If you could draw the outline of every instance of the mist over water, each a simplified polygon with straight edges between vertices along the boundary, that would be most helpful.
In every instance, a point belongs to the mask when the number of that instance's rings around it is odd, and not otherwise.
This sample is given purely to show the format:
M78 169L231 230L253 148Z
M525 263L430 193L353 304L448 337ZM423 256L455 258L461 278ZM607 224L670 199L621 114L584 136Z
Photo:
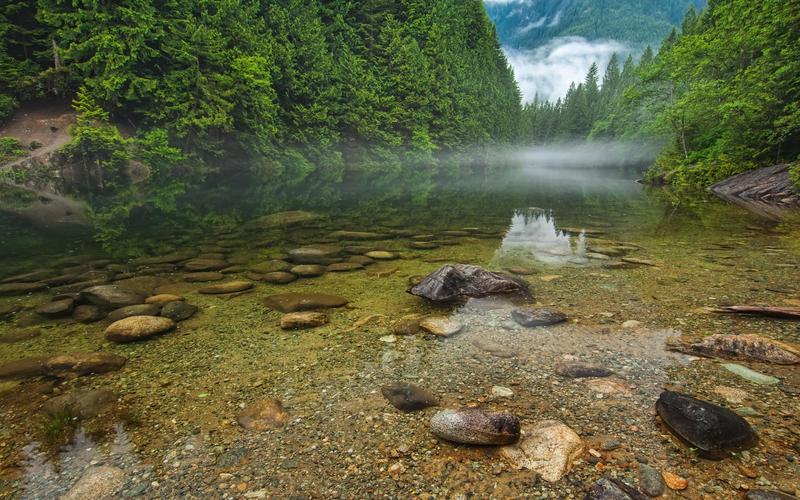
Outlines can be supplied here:
M528 167L556 169L566 168L619 167L639 166L646 165L654 161L657 156L659 149L656 145L637 142L599 141L539 145L498 151L496 156L507 162Z

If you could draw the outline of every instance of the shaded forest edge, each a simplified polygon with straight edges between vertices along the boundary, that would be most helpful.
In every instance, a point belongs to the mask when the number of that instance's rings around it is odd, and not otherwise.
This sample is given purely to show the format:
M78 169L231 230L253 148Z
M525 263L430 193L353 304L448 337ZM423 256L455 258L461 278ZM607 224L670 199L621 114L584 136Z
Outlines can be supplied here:
M349 181L391 185L399 180L421 186L484 168L479 160L508 145L603 139L658 144L662 152L646 176L650 181L694 189L761 166L797 161L800 145L800 11L792 2L712 1L702 14L689 9L680 31L673 31L656 54L648 49L638 61L613 59L601 79L597 65L557 103L535 101L522 108L520 94L482 0L370 0L357 5L345 0L317 0L169 2L150 0L99 3L79 7L55 0L7 2L0 10L0 123L20 107L48 100L71 104L77 116L70 128L71 141L50 157L59 170L5 168L0 175L16 184L57 184L60 191L87 201L100 241L115 241L132 221L156 214L197 219L204 216L186 201L188 194L202 193L206 207L226 203L223 185L237 179L260 187L257 198L265 210L335 198ZM12 162L41 145L0 138L0 163ZM793 165L790 175L800 181L800 169Z
M704 188L734 175L760 167L796 162L800 153L800 43L800 9L796 2L728 0L711 2L700 14L690 7L679 31L675 30L665 39L657 54L647 48L637 63L631 56L623 63L614 56L602 76L598 67L593 65L583 82L575 82L563 100L554 103L536 100L523 108L522 140L539 143L579 140L609 139L656 143L663 147L660 156L648 172L647 179L656 184L665 183L687 188ZM794 165L791 174L796 182L800 182L800 167Z

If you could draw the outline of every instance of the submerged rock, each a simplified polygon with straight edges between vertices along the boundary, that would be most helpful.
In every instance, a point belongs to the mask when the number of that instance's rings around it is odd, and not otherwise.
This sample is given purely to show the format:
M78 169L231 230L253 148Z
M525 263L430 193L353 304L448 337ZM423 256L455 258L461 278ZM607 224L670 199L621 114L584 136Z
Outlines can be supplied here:
M394 407L404 412L410 412L419 410L438 405L438 398L434 394L427 390L412 384L397 382L381 387L381 393Z
M13 343L32 339L41 336L41 330L22 330L20 331L13 331L8 333L0 334L0 343Z
M191 283L201 283L206 282L219 281L225 278L225 276L223 273L215 271L206 271L204 272L197 272L189 273L184 276L184 281Z
M447 264L427 276L418 284L409 289L408 293L435 301L448 302L469 298L479 298L488 296L521 293L528 293L527 284L515 278L499 273L490 272L477 266L458 264L451 265Z
M557 481L571 470L574 461L581 456L584 450L584 444L580 437L570 428L561 422L552 420L545 420L523 427L524 438L516 445L504 447L500 453L515 467L519 469L528 469L536 472L545 480L549 482Z
M201 288L198 293L216 295L237 293L249 290L253 288L253 283L248 281L232 281L230 282L222 283L220 284L202 288Z
M766 362L787 365L800 363L800 347L792 344L771 339L758 335L752 334L734 335L716 334L705 338L700 342L694 343L683 349L693 354L711 357L721 357L739 359L753 359Z
M356 262L341 262L328 265L326 269L329 272L349 272L363 269L365 267L361 264Z
M74 305L74 300L71 298L65 298L40 305L34 311L39 315L48 318L57 318L67 316L71 313Z
M238 423L245 429L255 431L263 431L283 427L291 418L290 412L286 411L279 400L274 399L264 399L254 401L245 407L239 414L237 418Z
M375 251L370 251L365 254L365 256L375 260L395 260L399 258L399 256L393 252L378 250L373 250Z
M125 482L125 473L121 468L105 465L101 466L92 466L86 469L78 480L60 500L110 500L118 497L117 494L122 488Z
M341 247L330 245L311 245L290 250L288 254L291 261L298 264L312 264L327 265L339 260L342 251Z
M300 277L316 277L321 276L326 273L326 267L321 265L315 264L305 264L292 267L290 271L291 273Z
M218 271L225 268L229 265L225 260L219 259L197 258L189 261L184 264L183 267L186 271L192 272L211 271Z
M677 392L663 391L656 404L656 409L663 422L678 437L700 451L701 455L710 458L724 458L734 451L739 451L753 447L758 441L756 433L744 419L728 409Z
M0 296L4 296L21 295L38 291L47 287L47 284L43 283L6 283L4 284L0 284Z
M330 234L331 238L342 240L350 240L355 241L362 240L366 241L371 240L377 240L386 239L387 237L378 233L358 231L349 231L342 230L336 231Z
M584 496L584 500L644 500L647 498L633 487L628 485L620 480L613 478L600 478Z
M537 327L553 325L566 321L567 317L564 313L554 309L535 307L516 308L512 312L512 318L520 325L526 327Z
M744 366L732 363L728 363L721 365L727 370L753 383L760 385L772 385L780 383L780 379L750 369Z
M108 326L105 331L105 337L112 342L123 343L132 342L149 338L153 336L168 332L175 327L175 322L169 318L153 316L132 316L115 322Z
M47 400L42 406L41 410L48 414L53 415L63 414L67 412L81 418L89 418L98 414L115 399L112 392L106 389L90 389L88 390L80 390L66 394L60 395Z
M289 272L284 272L281 271L277 272L271 272L260 276L259 279L267 283L276 284L287 284L292 282L296 280L297 276Z
M516 356L516 352L512 349L496 342L489 340L480 338L476 338L471 342L474 346L496 357L503 358L511 358Z
M84 289L80 293L80 297L82 301L105 308L116 309L125 306L145 303L145 297L132 291L113 285L100 285Z
M578 361L570 361L557 364L554 370L558 375L569 378L592 378L607 377L613 375L614 372L603 367Z
M347 304L349 300L335 295L322 293L285 293L267 296L263 302L268 307L275 310L286 313L291 312L306 311L318 309L333 308L341 307Z
M162 307L171 302L180 301L186 300L182 297L177 295L169 294L159 294L148 297L145 302L148 304L152 304L157 306Z
M666 486L663 478L660 472L656 469L646 464L639 464L639 484L643 492L650 497L660 497L665 492Z
M294 329L304 329L313 328L325 325L329 322L329 318L327 314L320 312L309 311L305 312L297 312L285 314L280 321L281 328L289 330Z
M258 274L264 274L281 272L285 272L291 270L292 264L282 260L268 260L270 261L263 262L250 267L251 271Z
M448 337L457 334L463 329L463 325L459 322L450 318L442 316L438 317L430 317L422 319L418 324L421 329L431 334L442 337Z
M520 436L520 423L517 417L507 413L492 412L487 410L476 408L458 409L451 409L439 411L431 420L430 426L431 432L440 438L458 443L477 445L504 445L516 442Z
M786 494L782 492L770 490L750 490L745 496L745 500L797 500L797 497L792 495Z
M94 305L79 305L73 310L72 317L74 321L84 324L92 323L101 320L106 317L106 313L99 307Z
M138 305L126 306L112 311L106 318L113 323L122 319L134 316L157 316L160 311L160 307L152 304L136 304Z
M57 376L69 373L81 375L104 373L120 369L128 359L124 357L109 353L71 353L46 357L29 358L11 362L0 366L0 379L9 379L39 376Z
M168 318L176 322L183 321L193 316L198 310L197 306L193 305L181 300L182 301L175 301L167 303L161 310L160 316Z
M250 229L263 228L269 228L293 225L318 219L322 216L311 212L303 211L285 211L262 216L246 223L245 227Z

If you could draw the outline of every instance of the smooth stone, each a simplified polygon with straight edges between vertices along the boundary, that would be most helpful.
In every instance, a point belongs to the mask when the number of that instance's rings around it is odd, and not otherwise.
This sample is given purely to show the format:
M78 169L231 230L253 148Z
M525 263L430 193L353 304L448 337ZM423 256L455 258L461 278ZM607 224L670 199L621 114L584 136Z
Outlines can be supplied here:
M78 480L59 500L110 500L118 498L118 492L123 488L126 476L124 470L113 466L104 465L100 466L91 466L86 469Z
M245 228L269 228L294 225L322 218L320 215L306 211L285 211L259 217L250 221L245 224Z
M290 272L295 275L299 277L315 277L322 276L326 271L326 267L321 265L313 264L305 264L301 265L298 265L291 268Z
M51 319L67 316L72 312L74 305L74 300L70 298L64 298L66 299L57 300L38 306L35 310L36 314Z
M0 284L0 296L10 296L27 294L41 290L47 287L46 283L10 283Z
M664 494L666 487L665 483L661 474L658 470L653 467L646 464L639 464L639 485L642 491L647 495L651 497L658 497Z
M138 305L126 306L115 310L108 314L106 319L112 322L115 322L125 318L136 316L158 316L161 308L152 304L136 304Z
M115 322L108 326L105 331L105 337L110 341L120 343L126 343L146 339L156 335L165 333L175 328L175 322L169 318L165 317L149 316L132 316Z
M47 357L28 358L10 362L0 366L0 380L5 379L24 378L38 376L58 376L70 373L78 375L99 374L120 369L126 362L128 358L109 353L72 353Z
M724 363L722 366L729 371L755 384L762 385L773 385L779 383L780 379L755 371L741 365L730 363Z
M559 480L572 469L573 464L582 454L584 450L584 443L575 431L559 421L551 420L545 420L527 425L523 428L523 439L516 445L503 447L501 453L515 468L533 470L548 482L554 482Z
M43 281L48 277L52 276L52 272L48 271L40 270L27 273L15 275L2 279L1 283L21 283L38 282Z
M373 246L357 245L351 245L343 247L345 252L354 256L359 256L363 257L369 251L377 250L379 249Z
M667 487L673 490L679 491L684 490L688 487L688 481L684 478L678 475L668 471L663 471L662 476Z
M275 310L286 313L328 308L336 308L345 306L348 302L348 300L335 295L322 293L285 293L267 296L263 302L268 307Z
M282 260L271 260L250 267L250 271L260 274L265 274L277 272L287 272L292 268L292 264Z
M198 292L202 294L206 294L215 295L236 293L252 289L253 287L253 283L248 281L232 281L202 288Z
M534 270L525 267L517 266L507 268L507 271L513 274L518 275L525 276L537 274Z
M184 270L191 272L214 271L218 271L225 268L229 265L226 260L218 259L204 259L196 258L198 259L193 259L187 262L183 265Z
M422 318L418 317L413 318L402 318L395 323L392 327L392 334L404 336L411 335L415 335L421 331L420 323Z
M495 295L500 295L518 293L527 293L527 284L515 278L498 273L491 272L476 266L457 264L453 265L447 264L427 276L418 284L408 289L408 293L438 302L450 302L470 298L480 298Z
M180 301L186 300L182 297L177 295L169 294L158 294L146 298L145 303L155 305L159 307L162 307L171 302Z
M159 276L135 276L133 277L119 280L114 283L117 287L137 293L146 297L152 295L157 288L170 284L171 280L167 278ZM172 268L166 272L172 272Z
M621 260L626 263L637 265L640 265L653 267L657 266L657 263L651 260L638 258L622 257Z
M537 327L548 326L560 323L566 321L567 317L564 313L554 309L538 307L526 307L522 308L514 309L511 314L515 322L525 327Z
M513 350L503 345L486 339L476 338L471 342L474 346L496 357L503 358L511 358L516 356L516 352Z
M408 246L409 248L419 250L431 250L439 248L439 244L433 242L427 241L415 241L409 243Z
M99 285L82 290L80 293L81 300L97 306L114 309L129 305L142 304L145 300L144 296L134 292L115 285Z
M613 375L614 372L603 367L578 361L568 361L556 364L555 371L558 375L569 378L594 378L607 377Z
M0 334L0 344L12 343L29 340L39 337L41 334L41 330L23 330L19 331L15 331L7 333Z
M498 397L509 398L513 396L513 391L509 388L501 386L492 386L491 392L493 396Z
M752 359L765 362L788 365L800 363L800 347L792 344L771 339L755 334L729 335L722 334L716 334L705 338L699 342L689 345L688 349L691 353L711 357L721 357L747 360Z
M342 240L349 240L356 241L361 240L365 241L386 239L387 237L381 234L371 232L355 231L345 231L341 230L339 231L335 231L330 234L331 238Z
M419 327L426 332L441 337L448 337L457 334L463 329L463 325L457 321L447 317L442 316L440 317L429 317L422 319L419 323Z
M161 310L160 316L171 319L172 321L177 322L183 321L193 316L198 310L197 306L188 303L184 301L175 301L167 303Z
M624 322L621 325L623 329L634 329L638 328L642 326L642 322L635 320L628 320Z
M83 418L90 418L97 415L115 399L113 393L106 389L89 389L87 390L80 390L57 396L47 400L42 406L41 410L50 415L57 415L67 413Z
M16 304L4 304L0 306L0 318L4 319L9 317L19 312L23 308Z
M583 498L583 500L644 500L647 498L637 490L618 479L612 478L600 478L592 487Z
M725 386L714 386L714 392L719 395L723 397L728 403L736 404L740 404L751 397L746 391L737 388Z
M620 247L606 246L597 246L591 245L586 248L591 252L597 253L612 257L620 257L630 252L625 249Z
M427 241L434 240L437 236L433 234L421 234L417 235L411 236L411 239L417 241Z
M381 393L392 406L404 412L409 412L421 410L430 407L438 405L438 399L436 395L431 392L416 385L401 382L397 382L381 387Z
M626 395L631 393L631 387L622 381L608 378L586 378L583 383L593 391L599 394L610 395Z
M797 500L797 496L790 495L779 491L767 490L750 490L745 496L745 500Z
M400 258L397 254L387 251L376 250L372 251L366 253L365 256L375 260L394 260Z
M754 430L743 418L726 408L703 401L684 394L670 391L663 391L656 404L657 413L665 424L675 435L700 451L701 455L711 458L724 458L732 452L751 448L757 444L758 438Z
M94 305L79 305L72 311L72 319L78 323L87 324L101 320L106 317L106 313L99 307Z
M481 445L504 445L516 442L520 436L520 423L517 417L507 413L494 412L478 408L450 409L441 411L434 415L430 423L430 428L432 433L442 439L462 444Z
M261 399L248 404L239 414L237 418L239 425L248 430L255 431L264 431L283 427L291 418L290 413L284 409L280 401L273 399Z
M272 272L264 274L260 276L260 280L268 283L275 284L287 284L292 282L296 280L297 276L289 272L284 272L280 271L278 272Z
M346 262L352 263L359 264L363 266L367 266L375 263L375 260L370 258L363 255L355 255L348 258Z
M348 272L360 270L364 268L364 265L354 262L341 262L328 265L325 269L329 272Z
M289 259L296 264L315 264L326 265L334 262L338 260L342 252L342 248L337 246L329 245L311 245L289 250Z
M300 312L288 313L283 316L280 321L280 327L287 330L298 329L304 329L313 328L325 325L329 322L329 318L327 314L320 312L308 311L306 312Z
M196 252L173 252L175 253L166 254L162 256L149 257L145 258L135 259L132 263L137 266L146 265L173 264L191 259L197 255Z
M184 276L184 281L192 283L210 282L215 281L219 281L225 278L225 275L220 272L212 271L208 272L201 272L189 273Z

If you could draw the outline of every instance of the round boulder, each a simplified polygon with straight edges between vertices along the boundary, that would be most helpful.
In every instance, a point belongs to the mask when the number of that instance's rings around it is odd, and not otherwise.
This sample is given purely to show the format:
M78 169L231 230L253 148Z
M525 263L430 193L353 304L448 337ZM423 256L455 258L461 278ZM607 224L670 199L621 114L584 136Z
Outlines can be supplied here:
M132 342L149 338L172 330L175 326L175 322L169 318L152 316L132 316L115 322L108 326L105 331L105 335L107 339L113 342L122 343Z

